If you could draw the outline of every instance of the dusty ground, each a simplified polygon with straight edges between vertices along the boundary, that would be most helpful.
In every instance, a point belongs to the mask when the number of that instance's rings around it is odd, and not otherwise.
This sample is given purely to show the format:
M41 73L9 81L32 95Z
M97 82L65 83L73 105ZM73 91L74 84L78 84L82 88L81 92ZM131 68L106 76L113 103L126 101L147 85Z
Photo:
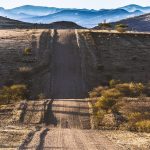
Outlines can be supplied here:
M149 77L147 73L149 69L149 50L148 52L149 45L148 41L149 35L144 36L145 40L142 45L142 37L141 35L137 38L130 34L128 39L117 33L114 33L112 40L110 44L110 34L106 33L94 33L94 37L90 31L64 30L6 30L2 30L0 34L0 68L2 71L0 75L1 85L5 84L4 80L11 79L17 80L21 82L24 81L17 72L18 67L31 66L33 70L30 77L24 80L31 84L31 91L34 96L43 93L47 99L38 101L21 102L14 105L4 107L0 109L0 149L35 149L39 150L46 149L56 149L93 150L100 150L141 149L149 149L150 134L140 133L133 133L125 131L99 131L90 129L90 116L87 101L83 98L85 98L89 89L100 83L98 79L104 81L111 76L107 72L110 72L118 77L122 77L122 79L126 79L125 72L120 70L126 66L134 67L136 75L138 70L139 74L136 80L148 79ZM146 64L144 70L139 70L138 66L135 66L135 62L130 63L131 59L130 57L124 58L124 57L129 55L123 50L128 50L129 54L138 54L138 63ZM23 49L32 46L33 52L32 56L27 57L22 54ZM104 70L97 70L98 63L104 65ZM129 74L134 76L134 74L128 67L127 69ZM21 108L22 103L27 107ZM119 72L117 71L115 67L119 68ZM133 37L136 38L135 43ZM121 62L118 67L119 60ZM120 48L125 47L125 49Z
M126 131L111 131L93 130L89 129L90 127L89 117L87 104L86 100L82 99L74 99L66 100L57 100L52 103L52 100L38 101L32 101L27 103L28 107L24 113L24 121L20 123L20 118L22 118L22 114L23 113L19 112L24 110L16 109L21 104L17 103L15 110L11 113L16 117L10 117L10 114L5 114L5 119L8 123L7 125L2 123L0 129L0 149L33 149L33 150L37 149L39 150L46 149L79 150L79 149L84 150L119 150L121 149L126 150L130 149L141 150L148 150L150 147L150 134L142 133L134 133ZM4 117L1 113L0 119Z

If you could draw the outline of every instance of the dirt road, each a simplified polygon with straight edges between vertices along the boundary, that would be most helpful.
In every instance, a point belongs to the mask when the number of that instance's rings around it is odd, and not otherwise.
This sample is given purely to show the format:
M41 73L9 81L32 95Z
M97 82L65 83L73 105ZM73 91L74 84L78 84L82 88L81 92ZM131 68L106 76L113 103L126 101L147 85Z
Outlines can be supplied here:
M56 149L65 150L114 150L118 149L119 150L119 147L115 146L117 145L113 143L107 139L106 138L104 135L101 135L95 131L86 130L68 129L56 128L52 128L48 129L42 130L42 132L39 131L35 136L35 137L31 142L26 148L27 149L33 149L43 150L41 149L48 150L58 150Z
M81 63L81 59L79 50L75 34L75 30L68 30L66 33L66 30L57 30L57 38L55 42L54 47L52 58L52 65L53 63L52 72L52 97L57 99L76 98L81 98L85 97L85 95L84 82L82 78Z
M54 100L51 106L51 110L49 110L50 118L51 116L49 124L50 125L53 127L66 128L83 129L90 129L90 117L88 105L86 100L82 99L59 99L55 100Z

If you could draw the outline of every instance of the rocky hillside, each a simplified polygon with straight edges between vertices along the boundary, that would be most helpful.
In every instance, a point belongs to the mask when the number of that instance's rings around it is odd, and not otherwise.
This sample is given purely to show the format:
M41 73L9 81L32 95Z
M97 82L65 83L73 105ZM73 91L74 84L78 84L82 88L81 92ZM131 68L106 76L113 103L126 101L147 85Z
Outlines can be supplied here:
M147 32L148 31L149 33L150 29L150 13L149 13L147 14L146 14L139 16L131 18L125 19L115 23L113 24L121 24L119 23L127 24L128 25L130 30L137 31L142 31Z
M146 82L150 80L149 72L150 70L150 53L149 49L150 45L149 41L150 35L148 34L140 34L126 33L122 34L118 33L106 33L97 31L81 30L31 30L17 30L1 30L0 37L0 71L1 69L0 78L0 84L4 85L13 80L14 83L25 83L29 85L31 89L33 98L43 93L47 98L53 97L60 98L82 98L87 96L89 90L101 84L103 85L107 85L109 80L114 79L119 79L125 82L129 81L142 82ZM27 48L31 48L32 52L31 55L25 55L23 51Z

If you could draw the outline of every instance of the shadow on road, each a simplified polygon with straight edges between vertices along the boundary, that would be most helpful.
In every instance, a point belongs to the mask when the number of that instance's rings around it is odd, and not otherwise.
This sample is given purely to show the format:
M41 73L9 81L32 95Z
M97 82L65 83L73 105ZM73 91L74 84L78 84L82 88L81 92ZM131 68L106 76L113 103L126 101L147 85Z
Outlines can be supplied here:
M58 123L57 119L54 114L52 110L52 105L54 100L51 100L49 103L47 108L44 114L44 123L47 125L52 125L57 126L57 121Z

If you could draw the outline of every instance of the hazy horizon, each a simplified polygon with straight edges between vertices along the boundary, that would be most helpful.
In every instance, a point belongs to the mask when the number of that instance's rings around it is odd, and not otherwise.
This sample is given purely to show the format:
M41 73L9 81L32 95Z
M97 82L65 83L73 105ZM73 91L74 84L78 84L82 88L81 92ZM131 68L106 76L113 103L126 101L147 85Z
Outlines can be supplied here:
M59 0L43 0L45 1L39 0L30 0L30 3L29 0L19 1L21 0L1 0L0 3L0 7L2 7L6 9L9 9L22 6L25 5L29 5L40 6L49 7L66 8L76 8L97 9L109 9L116 8L132 4L134 4L142 6L150 6L150 1L148 0L141 0L143 1L135 0L128 0L124 1L120 0L115 1L113 0L106 0L102 2L103 1L97 0L86 0L86 3L85 0L78 0L74 1L68 0L61 0L61 4Z

